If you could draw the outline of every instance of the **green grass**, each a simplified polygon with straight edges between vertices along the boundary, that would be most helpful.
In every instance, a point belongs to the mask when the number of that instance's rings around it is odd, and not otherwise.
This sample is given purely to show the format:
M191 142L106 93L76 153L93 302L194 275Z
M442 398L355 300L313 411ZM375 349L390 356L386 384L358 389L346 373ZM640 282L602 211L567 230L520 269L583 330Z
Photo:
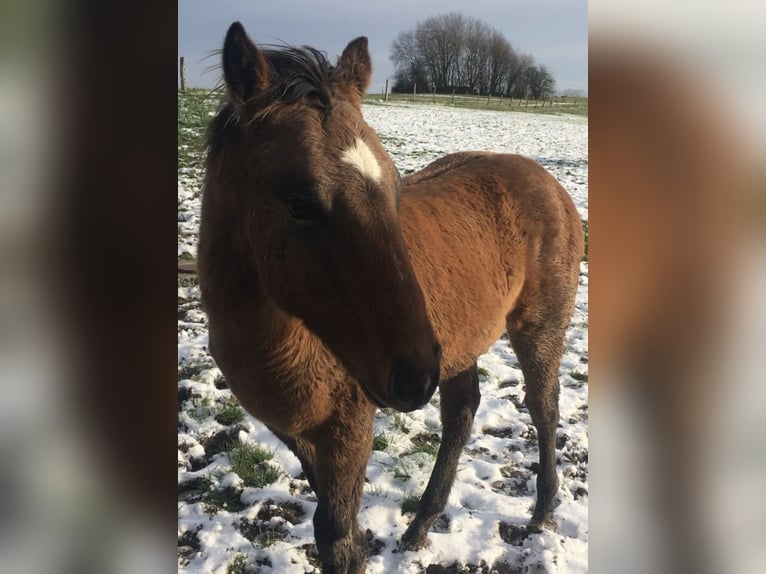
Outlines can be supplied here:
M207 127L211 119L210 112L215 112L220 105L221 97L218 93L211 93L207 90L190 89L185 92L178 92L178 168L202 168L204 160L205 135Z
M407 420L404 415L398 413L394 415L393 420L395 428L399 429L403 433L408 434L411 430L407 423Z
M416 513L418 509L420 503L421 497L414 495L406 495L402 500L400 506L401 510L403 514L412 513Z
M215 514L221 510L225 510L229 512L240 512L247 507L242 503L239 491L229 488L221 490L210 490L205 497L204 504L205 512L211 515Z
M229 563L227 567L226 574L245 574L246 570L245 569L247 565L247 556L243 554L238 553L233 560Z
M588 373L582 373L574 371L573 370L570 374L571 377L576 380L582 382L587 383L588 381Z
M435 458L438 452L441 440L439 435L435 433L420 433L411 439L414 448L406 454L425 453Z
M373 434L373 450L382 451L386 450L390 443L390 439L388 433L383 432Z
M246 486L250 487L261 488L279 479L280 472L266 463L273 458L273 451L265 449L257 444L238 442L233 443L228 453L232 471L238 475Z
M487 369L483 367L478 367L478 375L482 377L488 378L490 375L490 371Z
M413 98L413 94L389 94L387 101L397 103L414 103L426 105L437 105L450 107L486 110L524 112L550 114L574 114L588 117L588 98L556 97L544 101L524 100L482 96L469 96L458 94L454 96L447 94L437 94L435 97L429 94L418 94ZM381 105L383 98L381 93L365 95L364 103L371 105Z
M192 409L187 411L190 417L198 421L201 421L206 418L213 415L216 410L214 406L214 403L210 398L206 397L192 396Z
M229 426L241 422L245 416L245 412L234 397L231 397L231 399L225 403L221 411L215 416L215 420L221 424Z

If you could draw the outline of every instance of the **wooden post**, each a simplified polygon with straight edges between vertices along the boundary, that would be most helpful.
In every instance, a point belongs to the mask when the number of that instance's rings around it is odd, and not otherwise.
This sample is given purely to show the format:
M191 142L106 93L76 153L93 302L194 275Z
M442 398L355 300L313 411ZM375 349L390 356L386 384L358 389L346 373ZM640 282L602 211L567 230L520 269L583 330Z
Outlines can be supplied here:
M432 103L436 104L436 88L434 85L432 93Z
M181 55L179 64L180 66L180 88L182 92L186 92L186 81L185 62L185 58Z
M387 101L388 95L388 89L389 81L390 80L386 79L384 91L384 101Z
M416 83L413 83L413 103L415 103L416 99Z

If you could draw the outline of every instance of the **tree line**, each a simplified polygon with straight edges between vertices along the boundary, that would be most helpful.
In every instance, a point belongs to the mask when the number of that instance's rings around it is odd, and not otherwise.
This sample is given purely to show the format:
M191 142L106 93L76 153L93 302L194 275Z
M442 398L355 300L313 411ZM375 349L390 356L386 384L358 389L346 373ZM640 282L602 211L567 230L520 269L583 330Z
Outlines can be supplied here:
M414 88L419 92L460 93L542 99L552 96L555 92L555 80L545 65L537 65L532 55L516 51L502 33L479 20L455 12L431 17L417 24L415 28L400 33L392 44L390 57L395 67L392 92L412 92Z

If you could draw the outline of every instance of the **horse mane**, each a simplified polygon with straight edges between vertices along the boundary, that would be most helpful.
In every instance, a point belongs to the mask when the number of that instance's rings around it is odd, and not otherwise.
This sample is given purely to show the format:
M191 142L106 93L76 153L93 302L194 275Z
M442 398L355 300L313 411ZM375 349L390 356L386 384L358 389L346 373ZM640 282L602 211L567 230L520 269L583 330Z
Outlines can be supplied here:
M224 94L221 108L209 126L207 136L207 146L211 155L215 155L221 147L227 127L233 124L247 125L270 114L279 107L292 104L307 97L311 97L311 104L319 109L328 110L331 106L331 76L335 67L328 60L324 52L308 46L280 46L268 45L259 49L270 64L274 73L271 85L247 102L248 116L244 117L237 111L226 93L223 79L216 90Z

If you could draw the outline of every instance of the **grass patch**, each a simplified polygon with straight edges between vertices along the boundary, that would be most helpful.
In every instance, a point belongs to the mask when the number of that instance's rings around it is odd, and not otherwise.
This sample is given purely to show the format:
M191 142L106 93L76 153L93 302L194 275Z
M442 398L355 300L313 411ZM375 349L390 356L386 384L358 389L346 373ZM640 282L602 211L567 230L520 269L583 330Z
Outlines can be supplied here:
M214 361L209 358L205 358L201 359L190 359L184 362L184 364L178 367L178 381L186 380L190 380L199 375L205 370L211 369L216 366Z
M247 565L247 556L243 554L238 553L231 562L227 566L226 574L245 574L246 570L245 569Z
M235 489L229 488L219 490L210 490L205 498L204 504L205 512L211 515L223 510L235 513L240 512L247 507L243 504L240 497L241 492Z
M229 426L243 421L245 416L245 412L236 399L233 397L225 403L220 413L215 416L216 421L223 425Z
M187 411L189 416L197 421L201 421L213 415L216 410L211 399L207 397L192 396L191 400L192 404L192 408Z
M416 514L420 503L421 497L416 495L406 495L402 500L400 506L401 510L403 514L411 513Z
M280 524L272 525L266 522L244 519L240 521L237 527L241 534L252 543L255 547L263 549L273 545L276 542L286 540L289 536L289 532Z
M261 488L276 481L281 473L267 462L273 458L273 451L260 447L259 445L237 441L232 446L228 453L232 471L238 475L246 486L250 487Z
M205 137L207 126L211 119L210 113L217 111L221 100L219 94L211 93L207 90L190 89L185 92L178 92L178 168L202 168L204 163L204 157Z
M421 433L410 439L414 447L409 454L416 453L425 453L434 457L437 455L442 437L435 433Z
M388 434L384 432L375 433L373 437L373 450L384 451L390 445L390 440Z
M588 373L582 373L574 371L573 370L570 374L571 377L576 380L580 382L587 383L588 381Z
M407 480L411 478L409 471L405 464L400 460L396 460L392 466L392 471L394 478L402 480Z
M407 424L406 418L400 413L395 413L393 419L394 427L402 432L402 433L407 434L409 433L411 429Z
M483 367L478 367L478 375L487 378L490 376L490 371L487 369Z
M388 94L388 103L403 103L483 110L506 111L551 114L572 114L588 117L588 98L582 97L556 97L543 101L528 99L523 100L495 97L480 96L459 94L437 94L434 98L433 94L418 94L413 98L412 94L397 94ZM364 99L364 103L370 105L382 105L384 96L379 92L378 94L367 94Z

